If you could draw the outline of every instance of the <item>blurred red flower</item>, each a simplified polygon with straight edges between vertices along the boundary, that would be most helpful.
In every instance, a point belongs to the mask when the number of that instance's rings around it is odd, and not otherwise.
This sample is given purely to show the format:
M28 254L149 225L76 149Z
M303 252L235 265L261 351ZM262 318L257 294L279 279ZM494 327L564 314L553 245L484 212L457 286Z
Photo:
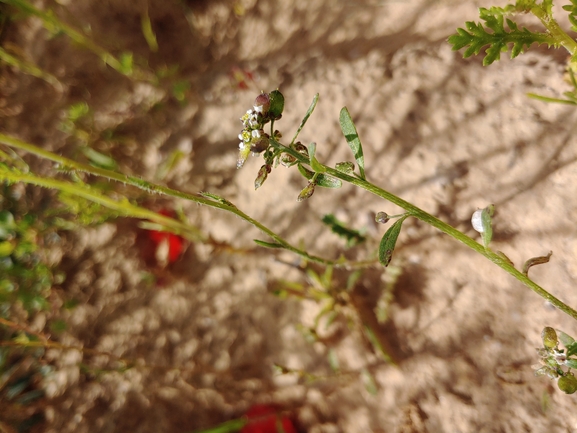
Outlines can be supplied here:
M241 429L240 433L297 433L297 431L289 417L281 415L277 407L270 405L253 405L247 412L245 416L248 418L248 423Z
M184 250L185 245L185 241L182 237L169 232L150 230L148 234L149 239L153 242L155 249L155 258L159 264L164 265L173 263L179 259ZM165 216L173 218L175 217L175 212L167 209L161 209L158 213Z

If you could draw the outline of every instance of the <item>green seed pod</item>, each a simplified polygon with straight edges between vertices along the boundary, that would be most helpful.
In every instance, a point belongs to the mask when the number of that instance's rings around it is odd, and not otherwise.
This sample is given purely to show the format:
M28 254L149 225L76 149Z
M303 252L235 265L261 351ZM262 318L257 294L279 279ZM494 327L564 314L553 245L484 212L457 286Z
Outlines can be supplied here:
M313 195L315 188L315 184L313 183L309 183L300 193L297 199L300 202L305 200L309 198Z
M543 343L544 346L551 349L557 347L558 343L558 339L556 331L551 327L545 327L542 331L541 335Z
M569 374L560 378L559 379L557 383L560 390L567 394L572 394L576 392L577 390L577 379L574 375L569 373Z
M276 90L269 94L270 99L270 103L269 114L270 118L274 120L278 120L282 117L282 113L284 109L284 97L280 91Z

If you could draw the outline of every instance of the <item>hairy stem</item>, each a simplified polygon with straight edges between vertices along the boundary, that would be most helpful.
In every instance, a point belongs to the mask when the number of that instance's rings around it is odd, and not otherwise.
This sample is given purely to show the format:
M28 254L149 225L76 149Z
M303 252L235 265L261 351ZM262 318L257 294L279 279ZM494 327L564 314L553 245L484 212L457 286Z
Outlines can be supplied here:
M330 265L342 268L359 268L375 264L374 260L355 262L350 262L343 260L331 260L316 256L294 246L270 229L243 212L227 200L208 194L201 196L183 192L148 182L140 178L80 163L4 134L0 133L0 142L14 148L20 149L45 159L58 163L63 169L80 171L131 185L151 193L156 193L187 200L203 205L223 210L234 214L251 224L270 237L282 248L292 252L307 260L324 265ZM143 218L150 219L163 225L177 233L181 233L182 227L171 226L160 221L159 217L166 220L175 221L169 218L161 216L151 211L145 214L129 213L128 208L124 207L124 211L128 215ZM85 191L75 190L84 195L76 194L93 201L98 199L100 204L105 205L118 206L117 202L112 203L93 196ZM38 178L36 179L44 179L42 186L51 187L56 187L56 182L50 179ZM71 184L64 183L71 193L75 195L75 191L70 189ZM26 181L23 177L13 181ZM151 214L155 215L155 219L150 218Z
M574 63L577 52L577 42L572 38L563 30L555 19L547 11L544 6L542 4L531 7L531 13L533 14L541 21L555 41L566 49L572 55L572 63Z

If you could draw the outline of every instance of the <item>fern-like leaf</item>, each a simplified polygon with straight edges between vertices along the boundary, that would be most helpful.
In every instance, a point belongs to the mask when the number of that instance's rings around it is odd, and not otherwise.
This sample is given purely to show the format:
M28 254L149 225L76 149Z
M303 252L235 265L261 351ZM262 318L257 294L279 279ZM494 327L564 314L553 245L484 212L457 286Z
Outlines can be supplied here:
M467 47L462 57L467 58L473 55L478 55L482 48L486 47L483 65L489 65L500 58L500 53L508 51L511 44L511 58L515 58L526 50L532 43L554 45L556 41L546 33L534 33L525 28L519 29L516 23L504 16L514 11L509 9L495 8L488 9L480 7L480 17L485 23L466 22L466 29L461 28L457 29L457 34L450 36L448 42L453 45L454 51ZM505 30L505 21L509 30Z
M577 0L571 0L571 5L567 5L563 6L563 10L569 11L569 15L568 17L571 24L571 29L576 32L577 32Z

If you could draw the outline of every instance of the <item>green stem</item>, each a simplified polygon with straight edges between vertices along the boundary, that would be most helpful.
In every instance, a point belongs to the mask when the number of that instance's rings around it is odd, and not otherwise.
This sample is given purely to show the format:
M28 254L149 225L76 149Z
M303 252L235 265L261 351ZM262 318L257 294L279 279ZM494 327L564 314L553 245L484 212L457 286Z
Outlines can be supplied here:
M344 268L356 268L374 264L374 261L347 262L343 260L331 260L312 255L292 245L270 229L243 212L230 202L219 197L209 194L205 197L174 190L170 188L148 182L143 179L100 168L77 162L4 134L0 133L0 142L14 148L20 149L45 159L58 163L62 169L75 170L106 178L134 186L148 192L157 193L194 202L203 205L223 210L234 214L251 224L270 237L284 249L290 251L307 260L321 264ZM105 205L117 206L116 204L101 200L101 204ZM147 213L144 218L156 221ZM172 226L159 222L168 227L173 228ZM92 199L86 194L85 198ZM158 215L149 210L151 214ZM47 184L42 186L52 187Z
M368 181L349 175L324 165L326 170L325 173L366 190L402 208L412 216L434 227L457 240L485 257L495 264L500 267L543 298L559 309L577 320L577 311L572 308L551 294L514 267L509 261L502 256L485 247L473 239L453 227L421 209L393 194L376 186ZM275 140L271 140L271 144L277 149L281 149L294 157L301 163L310 165L310 161L300 154L289 147L283 145Z
M531 7L531 12L541 21L555 41L565 48L570 53L573 59L577 54L577 42L572 38L560 27L558 23L546 9L542 4Z
M114 210L123 215L137 218L150 220L170 229L174 233L183 236L192 241L200 241L204 238L197 229L171 218L159 214L149 210L132 204L125 198L119 201L113 199L101 193L88 185L75 184L54 179L40 177L33 174L20 172L6 168L0 165L0 181L17 182L21 182L46 188L53 189L84 198L93 202Z
M11 5L20 9L26 13L33 15L41 19L46 29L54 31L61 31L78 44L83 46L97 55L108 65L119 72L124 75L129 75L136 79L150 82L154 82L153 76L146 71L135 68L129 73L121 62L113 55L92 41L92 40L70 26L64 23L56 17L52 11L46 12L36 8L28 2L23 0L0 0L2 2Z

